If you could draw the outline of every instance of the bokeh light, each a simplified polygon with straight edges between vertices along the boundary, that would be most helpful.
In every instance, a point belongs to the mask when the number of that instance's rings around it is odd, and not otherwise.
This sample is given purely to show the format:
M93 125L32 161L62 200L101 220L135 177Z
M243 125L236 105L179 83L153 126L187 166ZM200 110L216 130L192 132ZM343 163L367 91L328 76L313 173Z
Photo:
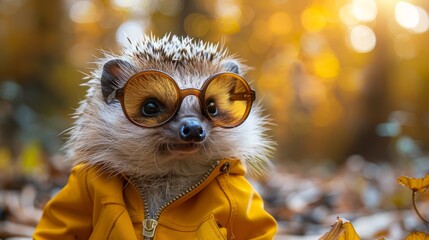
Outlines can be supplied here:
M232 34L237 32L240 31L241 27L240 26L241 10L238 5L234 0L220 0L216 2L216 8L215 12L217 17L217 22L219 26L219 29L222 33L227 34Z
M129 41L128 42L128 38L131 39L138 39L146 32L146 28L147 26L146 22L134 20L132 21L127 21L120 25L116 32L116 41L122 45L127 45Z
M340 64L338 59L333 52L325 51L315 57L315 59L313 65L314 71L316 75L322 78L327 79L333 78L337 76L339 76L338 75L340 71Z
M300 42L302 50L303 53L309 56L314 56L318 54L325 48L326 48L326 40L324 36L318 33L306 33L301 37Z
M422 33L428 31L429 27L429 16L428 12L424 9L420 7L417 8L419 15L419 21L417 25L410 30L414 31L416 33Z
M363 25L356 25L351 28L349 35L349 42L351 47L357 52L362 53L366 53L371 51L375 48L376 44L376 38L375 34L373 30L367 26Z
M407 2L398 2L395 7L395 14L396 20L398 24L405 28L410 29L418 25L419 20L419 16L418 11L416 6Z
M219 0L217 1L216 2L216 15L221 18L231 18L237 20L240 18L241 14L241 10L238 4L233 0Z
M345 24L349 26L355 25L359 23L359 21L355 16L353 13L353 8L352 4L344 4L346 5L342 6L339 12L339 14L341 21Z
M305 9L301 15L301 22L304 28L309 31L311 32L315 32L320 31L326 26L327 22L326 17L322 10L318 8L314 7L310 7L310 8Z
M407 29L416 33L421 33L427 31L429 28L429 18L428 14L425 9L417 6L410 3L401 1L396 4L395 9L395 17L398 24L403 27Z
M96 22L100 18L100 14L99 9L92 1L88 1L84 0L85 1L78 1L74 3L71 7L69 11L69 16L72 21L76 23L91 23Z
M352 12L355 17L359 20L363 22L369 22L375 20L377 13L377 6L375 2L375 0L353 0L352 5Z
M115 6L123 8L130 8L137 5L139 2L139 0L112 0L112 2Z

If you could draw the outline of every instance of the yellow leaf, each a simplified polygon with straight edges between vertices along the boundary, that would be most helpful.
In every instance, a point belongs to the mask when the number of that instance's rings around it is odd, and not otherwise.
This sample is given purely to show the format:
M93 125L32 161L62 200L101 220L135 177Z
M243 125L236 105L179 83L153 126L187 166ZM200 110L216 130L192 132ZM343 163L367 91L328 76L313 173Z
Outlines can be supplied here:
M406 240L429 240L429 235L425 233L421 232L413 232L409 234L405 239Z
M349 222L347 222L343 224L343 228L345 228L345 232L337 239L339 240L360 240L360 239L351 223Z
M411 189L412 191L421 193L425 192L428 187L429 189L429 174L422 178L411 178L406 176L402 176L397 179L398 183L402 185Z
M333 226L332 224L331 230L323 235L320 239L321 240L357 240L361 239L359 237L356 233L351 223L345 219L337 217L337 221Z
M344 229L342 227L343 223L341 218L337 217L337 220L335 224L331 226L331 230L323 235L320 239L321 240L331 240L338 239L339 235L343 232L344 232Z

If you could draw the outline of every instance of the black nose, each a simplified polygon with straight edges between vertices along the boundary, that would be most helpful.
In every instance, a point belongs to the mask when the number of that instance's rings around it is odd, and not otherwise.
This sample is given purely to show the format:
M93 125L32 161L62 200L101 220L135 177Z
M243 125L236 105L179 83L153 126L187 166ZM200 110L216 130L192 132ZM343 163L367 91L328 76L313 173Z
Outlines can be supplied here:
M180 138L185 141L190 142L200 142L204 140L206 136L206 133L204 129L199 121L195 119L190 119L183 121L181 126L180 129Z

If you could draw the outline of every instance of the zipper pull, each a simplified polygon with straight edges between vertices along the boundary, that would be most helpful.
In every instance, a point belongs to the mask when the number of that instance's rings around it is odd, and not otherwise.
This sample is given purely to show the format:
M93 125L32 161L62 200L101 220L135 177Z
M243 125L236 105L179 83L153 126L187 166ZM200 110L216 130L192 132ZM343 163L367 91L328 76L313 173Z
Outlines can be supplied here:
M146 237L152 238L154 236L155 232L158 222L154 219L144 219L143 222L143 230L142 234L145 238Z
M228 162L226 162L220 167L220 171L223 173L225 173L229 174L230 168L230 163Z

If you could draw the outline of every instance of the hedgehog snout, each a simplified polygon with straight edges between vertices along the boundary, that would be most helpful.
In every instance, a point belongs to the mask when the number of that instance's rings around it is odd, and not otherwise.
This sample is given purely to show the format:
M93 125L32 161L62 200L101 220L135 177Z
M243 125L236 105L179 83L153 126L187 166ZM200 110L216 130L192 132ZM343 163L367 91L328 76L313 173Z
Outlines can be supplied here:
M198 119L190 117L188 117L186 118L181 119L181 121L179 129L179 135L182 140L188 142L203 142L206 136L206 131L203 125Z

